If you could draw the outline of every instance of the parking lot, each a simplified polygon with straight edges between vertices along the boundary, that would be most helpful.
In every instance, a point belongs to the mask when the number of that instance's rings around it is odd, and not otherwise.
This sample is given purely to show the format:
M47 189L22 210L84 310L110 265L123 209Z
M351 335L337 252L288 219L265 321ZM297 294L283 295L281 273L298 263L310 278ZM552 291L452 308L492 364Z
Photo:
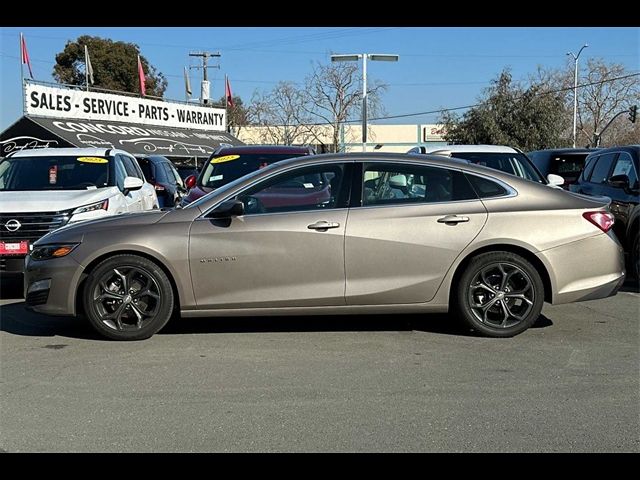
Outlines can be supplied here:
M147 341L128 343L104 341L85 324L71 318L47 317L25 311L19 288L5 281L2 285L0 348L1 370L0 449L10 452L177 452L274 451L629 452L640 452L640 296L637 285L629 283L613 298L559 306L546 305L537 326L512 339L482 339L457 328L447 315L193 319L177 321Z

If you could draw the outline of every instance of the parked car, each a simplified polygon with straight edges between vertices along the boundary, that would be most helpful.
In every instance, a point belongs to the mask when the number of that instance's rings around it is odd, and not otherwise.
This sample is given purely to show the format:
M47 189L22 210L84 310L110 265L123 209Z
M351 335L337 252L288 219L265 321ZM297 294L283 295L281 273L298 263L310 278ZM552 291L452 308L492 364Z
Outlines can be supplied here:
M160 208L172 208L180 203L181 199L185 195L187 191L183 180L171 161L167 157L156 155L135 156L148 182L154 186L159 203Z
M189 190L181 202L183 207L206 194L234 180L277 161L300 156L314 155L315 151L311 147L303 146L248 145L238 146L220 147L210 157L201 170L198 176L190 176L184 182Z
M537 320L544 301L557 304L614 296L625 278L622 247L610 230L613 220L605 200L578 195L491 169L439 156L359 153L310 156L280 161L236 179L181 209L102 220L56 230L38 241L26 264L26 301L31 309L45 314L84 315L100 334L116 340L144 339L161 330L175 310L187 317L415 312L452 312L479 333L496 337L508 337L523 332ZM269 196L278 202L255 201Z
M570 185L576 181L584 165L585 160L588 155L594 152L594 149L571 148L565 148L561 149L550 149L533 151L526 154L542 174L545 176L552 174L561 176L564 180L562 187L568 190Z
M193 165L175 164L174 165L180 176L183 180L183 182L190 176L194 175L197 177L199 169Z
M124 151L114 149L76 148L48 148L16 151L0 161L0 271L4 274L23 272L24 258L31 249L34 242L47 233L67 224L127 212L135 212L159 208L155 188L144 180L144 175L133 156Z
M570 190L578 193L596 196L605 196L611 199L611 211L615 217L615 223L612 229L624 247L627 257L629 269L634 275L636 279L640 280L640 203L639 167L640 145L632 145L598 150L591 153L586 159L585 165L575 184L570 185Z
M555 174L550 175L545 178L527 156L519 150L508 146L490 145L448 145L444 147L436 147L429 149L424 146L413 147L408 153L443 155L465 160L471 163L489 167L536 182L556 187L563 183L563 179Z

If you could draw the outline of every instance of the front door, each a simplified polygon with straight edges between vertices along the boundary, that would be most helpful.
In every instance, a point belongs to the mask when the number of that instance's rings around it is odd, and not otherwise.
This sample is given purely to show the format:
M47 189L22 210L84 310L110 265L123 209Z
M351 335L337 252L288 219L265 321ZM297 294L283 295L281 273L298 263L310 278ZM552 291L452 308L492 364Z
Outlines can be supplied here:
M364 165L364 177L361 206L350 209L345 241L346 277L346 302L352 305L401 304L427 302L434 297L446 273L460 253L479 233L488 218L486 210L461 172L428 166L372 162Z
M191 228L189 254L194 292L200 309L344 305L345 272L344 267L344 236L347 217L348 166L340 164L326 164L321 166L299 168L282 174L249 187L235 197L245 203L245 214L231 219L211 219L205 217L195 220Z

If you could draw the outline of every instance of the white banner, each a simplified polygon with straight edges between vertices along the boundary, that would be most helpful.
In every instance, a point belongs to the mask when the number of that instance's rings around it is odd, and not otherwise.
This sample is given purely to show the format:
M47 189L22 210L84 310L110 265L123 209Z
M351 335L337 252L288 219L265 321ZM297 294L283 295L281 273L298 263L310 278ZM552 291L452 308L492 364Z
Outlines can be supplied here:
M27 114L32 116L122 122L143 125L152 125L214 131L226 131L226 116L225 109L182 104L113 94L109 94L40 85L26 82L24 94Z

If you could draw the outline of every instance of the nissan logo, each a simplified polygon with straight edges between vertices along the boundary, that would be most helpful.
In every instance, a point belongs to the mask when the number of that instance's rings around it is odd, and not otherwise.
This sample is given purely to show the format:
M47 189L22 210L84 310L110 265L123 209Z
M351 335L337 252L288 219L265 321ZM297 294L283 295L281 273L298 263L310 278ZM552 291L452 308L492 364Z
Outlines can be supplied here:
M13 232L17 231L22 225L19 221L15 219L11 219L5 223L5 227L8 231Z

